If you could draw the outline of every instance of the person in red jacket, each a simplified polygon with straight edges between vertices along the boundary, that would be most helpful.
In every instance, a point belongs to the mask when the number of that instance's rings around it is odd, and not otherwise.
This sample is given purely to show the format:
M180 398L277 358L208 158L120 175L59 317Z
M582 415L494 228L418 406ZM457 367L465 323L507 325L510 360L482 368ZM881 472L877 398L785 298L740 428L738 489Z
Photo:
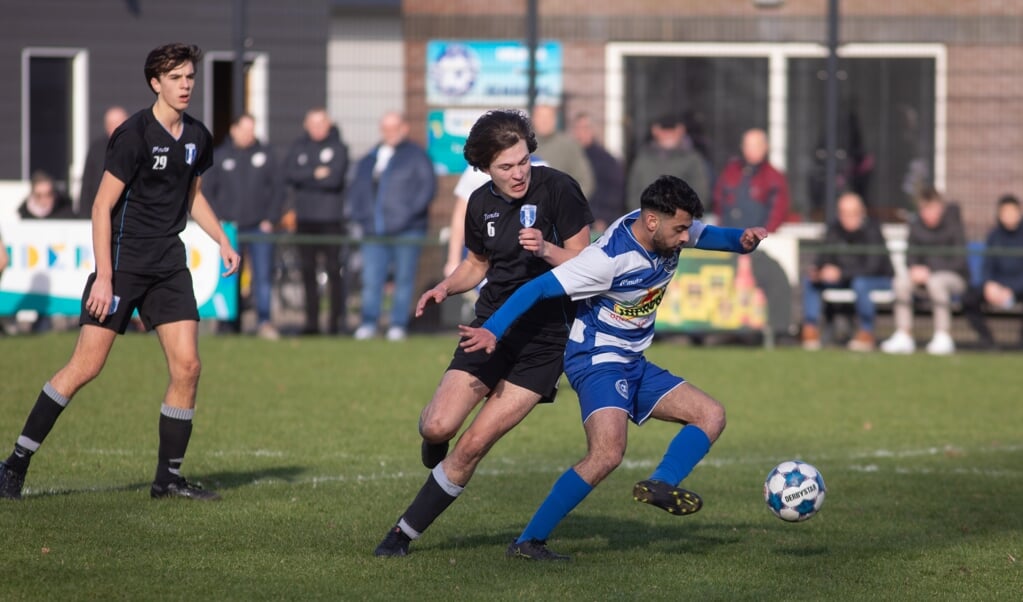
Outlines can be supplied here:
M741 143L741 157L732 158L716 180L713 196L713 209L718 218L718 226L744 228L763 224L769 232L774 232L788 217L790 204L788 184L785 175L770 164L767 157L769 145L765 130L755 128L745 131Z

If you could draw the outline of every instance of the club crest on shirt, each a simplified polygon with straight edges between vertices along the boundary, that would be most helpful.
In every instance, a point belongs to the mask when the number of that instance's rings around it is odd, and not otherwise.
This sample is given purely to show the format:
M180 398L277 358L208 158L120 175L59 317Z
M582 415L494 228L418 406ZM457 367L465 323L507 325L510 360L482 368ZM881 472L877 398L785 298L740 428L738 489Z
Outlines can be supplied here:
M679 260L679 256L677 253L669 257L664 258L662 266L665 272L670 273L674 273L677 268Z
M185 146L185 160L186 164L191 165L194 163L197 154L196 147L195 143L187 143Z
M620 379L615 382L615 388L618 393L622 398L627 400L629 396L629 390L628 381L624 379Z

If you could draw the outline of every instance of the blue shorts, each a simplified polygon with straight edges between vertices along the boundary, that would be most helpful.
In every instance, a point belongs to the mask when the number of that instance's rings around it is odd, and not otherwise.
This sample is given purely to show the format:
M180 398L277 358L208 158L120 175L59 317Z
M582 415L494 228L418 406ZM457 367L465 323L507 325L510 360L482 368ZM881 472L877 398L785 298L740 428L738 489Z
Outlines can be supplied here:
M583 423L595 412L609 408L616 408L625 411L633 422L640 426L646 421L659 401L670 391L686 381L679 377L641 357L639 360L628 363L606 363L589 366L577 373L566 373L579 398Z

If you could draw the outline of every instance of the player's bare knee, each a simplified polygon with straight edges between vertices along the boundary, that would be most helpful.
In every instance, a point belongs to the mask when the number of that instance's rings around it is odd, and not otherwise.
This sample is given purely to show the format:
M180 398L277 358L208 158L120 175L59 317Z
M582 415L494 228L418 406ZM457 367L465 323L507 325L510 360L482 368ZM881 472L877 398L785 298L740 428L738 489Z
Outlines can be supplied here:
M201 362L198 357L177 361L171 368L171 376L173 380L183 383L195 384L198 383L201 371Z
M51 378L51 384L64 396L70 398L79 390L97 377L102 371L103 363L92 361L82 362L73 360Z
M430 443L442 443L451 440L457 432L458 425L452 425L447 421L437 418L429 417L420 419L419 432L423 439Z
M709 398L709 402L706 406L701 422L701 428L712 442L718 438L725 428L727 421L724 406L715 400Z

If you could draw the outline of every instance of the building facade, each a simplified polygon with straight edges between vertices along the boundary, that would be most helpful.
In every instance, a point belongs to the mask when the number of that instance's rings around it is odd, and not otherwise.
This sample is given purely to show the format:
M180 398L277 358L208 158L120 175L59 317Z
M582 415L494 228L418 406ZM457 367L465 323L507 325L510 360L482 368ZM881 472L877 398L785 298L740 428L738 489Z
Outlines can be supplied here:
M646 140L650 121L667 112L684 115L690 136L714 173L737 151L740 134L749 127L763 127L770 134L772 162L788 172L796 220L815 221L822 217L825 154L824 137L828 3L818 0L731 0L725 3L696 0L538 0L538 38L559 43L563 52L561 110L565 119L583 110L602 122L605 144L627 163ZM838 138L838 187L859 190L877 217L896 222L912 204L913 189L931 183L964 205L969 237L978 239L991 224L997 196L1023 189L1023 141L1016 125L1023 111L1023 73L1015 66L1023 56L1023 4L998 1L916 0L912 1L860 0L839 3ZM423 121L432 107L425 94L429 45L435 41L525 39L527 2L485 3L468 0L403 0L408 113Z
M233 9L240 4L245 5L245 109L256 116L260 138L284 145L300 132L303 114L310 105L326 106L327 43L332 9L328 0L281 3L273 0L217 1L187 0L159 3L130 0L103 3L36 0L5 9L5 34L0 41L0 70L9 84L0 96L0 180L25 180L34 169L46 169L67 185L69 191L77 194L77 184L90 140L104 135L102 120L107 106L120 105L132 112L152 103L153 97L142 72L147 51L163 43L179 41L199 45L206 53L197 74L198 86L188 113L205 122L219 141L226 133L232 114L232 66L235 46Z

